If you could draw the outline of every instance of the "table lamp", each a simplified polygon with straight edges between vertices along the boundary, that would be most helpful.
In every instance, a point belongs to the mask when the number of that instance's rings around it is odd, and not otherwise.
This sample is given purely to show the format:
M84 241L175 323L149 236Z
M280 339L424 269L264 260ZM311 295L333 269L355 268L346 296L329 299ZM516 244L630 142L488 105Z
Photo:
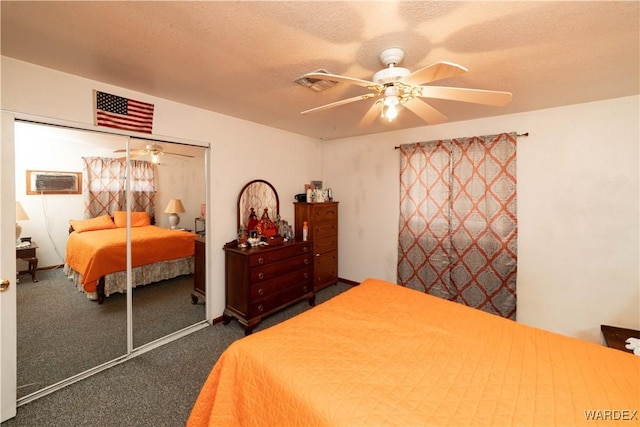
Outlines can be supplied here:
M169 218L169 222L172 230L177 228L180 220L179 213L184 213L185 209L180 199L171 199L164 212L170 214Z
M22 206L20 202L16 201L16 221L18 221L29 220L29 218ZM20 237L22 231L22 227L16 222L16 239L17 241Z

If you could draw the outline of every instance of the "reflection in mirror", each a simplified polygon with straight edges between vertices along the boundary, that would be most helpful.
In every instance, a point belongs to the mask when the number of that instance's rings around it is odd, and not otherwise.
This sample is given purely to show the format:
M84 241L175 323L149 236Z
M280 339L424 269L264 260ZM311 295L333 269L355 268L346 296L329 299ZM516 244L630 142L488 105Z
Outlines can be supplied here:
M100 305L89 299L82 286L68 278L63 267L66 259L70 220L84 221L85 211L83 194L58 194L54 191L27 195L26 170L83 173L83 157L111 157L114 149L126 148L126 138L106 134L21 122L15 122L16 200L20 202L29 219L21 222L23 237L31 237L31 248L16 248L18 278L17 293L17 397L20 399L87 370L127 354L126 328L127 324L126 294L115 294L108 298L109 303ZM38 270L28 274L36 265ZM41 185L56 184L52 181Z
M144 276L133 282L143 284L133 289L133 347L137 348L170 334L205 320L204 275L205 248L204 231L205 219L201 209L206 199L206 148L159 141L153 142L132 139L130 143L132 170L136 162L144 162L153 165L154 194L140 194L141 202L136 202L137 195L132 191L132 204L137 205L133 210L141 210L146 200L152 199L155 207L156 230L157 244L137 244L132 240L132 261L134 265L134 278L138 272ZM177 226L170 222L172 216L177 216ZM143 257L150 263L138 267ZM132 226L132 238L139 230Z
M238 230L243 226L249 231L249 220L252 209L259 220L263 216L264 209L268 209L268 215L272 221L277 220L279 213L279 200L278 195L274 187L268 182L264 180L255 180L246 184L241 191L238 198Z

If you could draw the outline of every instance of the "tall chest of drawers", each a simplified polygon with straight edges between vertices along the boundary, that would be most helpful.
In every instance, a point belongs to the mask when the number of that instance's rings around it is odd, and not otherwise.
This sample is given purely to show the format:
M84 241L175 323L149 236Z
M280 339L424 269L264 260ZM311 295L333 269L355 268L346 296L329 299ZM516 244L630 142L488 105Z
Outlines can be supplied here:
M232 318L236 318L245 328L245 334L250 334L255 326L265 317L303 299L308 299L312 306L315 302L315 295L313 287L313 247L311 242L294 241L275 246L263 246L251 248L238 248L235 242L225 245L225 283L226 305L223 315L223 323L228 324Z
M295 206L295 232L297 237L302 236L303 224L306 220L308 227L308 240L313 242L314 268L314 292L336 283L338 279L338 202L309 203L297 202Z

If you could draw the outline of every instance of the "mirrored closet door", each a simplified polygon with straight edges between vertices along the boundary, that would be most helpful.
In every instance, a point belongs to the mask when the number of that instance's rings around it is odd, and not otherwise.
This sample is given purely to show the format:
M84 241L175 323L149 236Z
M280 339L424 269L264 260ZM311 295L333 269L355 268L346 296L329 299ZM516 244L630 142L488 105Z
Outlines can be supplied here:
M137 348L202 321L205 317L204 294L198 292L198 280L204 279L204 253L206 246L204 242L206 189L205 184L205 148L163 142L159 143L130 139L130 153L132 176L132 205L134 210L142 210L147 201L142 191L147 182L136 183L137 177L144 175L138 160L149 157L154 165L155 209L155 225L161 229L155 231L169 234L152 249L158 253L150 253L149 245L143 242L140 249L133 245L132 252L134 264L144 263L143 267L133 267L134 284L152 282L152 286L137 286L133 293L133 347ZM150 257L146 262L135 258ZM132 233L138 231L134 226Z
M195 242L201 242L204 250L204 207L206 192L205 148L158 141L143 141L117 135L16 121L15 127L16 175L16 200L25 215L17 215L22 230L16 249L18 277L17 294L17 375L19 400L95 367L125 356L133 350L205 319L204 299L196 291ZM160 232L171 232L170 238L182 235L186 252L181 253L177 243L155 243L154 227ZM113 246L90 249L96 241L109 243ZM172 226L173 213L180 216L179 224ZM132 311L127 313L127 297L131 295ZM152 247L160 248L160 254L153 255ZM128 316L131 316L131 335L128 331ZM128 344L128 336L134 337L132 345ZM147 262L154 266L141 268Z

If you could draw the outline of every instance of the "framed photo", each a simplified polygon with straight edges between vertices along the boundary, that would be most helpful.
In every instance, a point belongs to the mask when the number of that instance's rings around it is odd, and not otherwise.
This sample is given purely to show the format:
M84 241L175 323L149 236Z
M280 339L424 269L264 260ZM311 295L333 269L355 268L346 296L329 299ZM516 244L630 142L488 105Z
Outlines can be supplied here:
M321 181L311 181L311 185L316 189L318 190L322 190L323 188L323 182Z
M34 170L26 170L26 191L27 195L58 194L82 194L82 172L76 172L46 171Z
M250 230L249 233L249 237L252 238L257 238L259 237L258 230Z

